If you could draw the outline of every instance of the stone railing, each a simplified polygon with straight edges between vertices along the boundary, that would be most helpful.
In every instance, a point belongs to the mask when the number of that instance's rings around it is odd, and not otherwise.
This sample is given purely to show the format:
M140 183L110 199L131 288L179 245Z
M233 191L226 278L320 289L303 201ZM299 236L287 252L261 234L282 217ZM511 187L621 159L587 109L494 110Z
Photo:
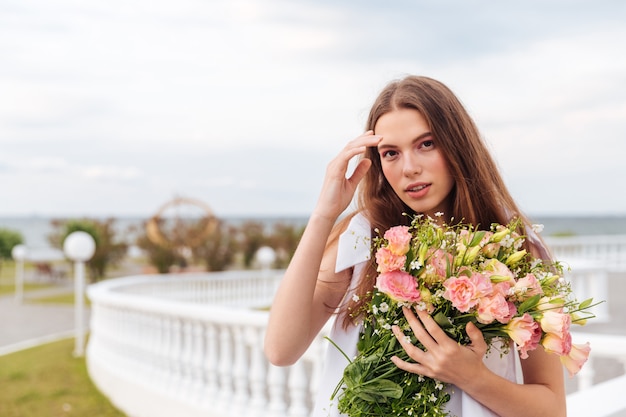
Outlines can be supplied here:
M626 272L626 235L591 235L589 236L553 237L547 237L544 239L557 260L567 260L571 259L593 261L600 264L609 271L622 272Z
M263 355L263 340L269 306L282 271L252 272L239 271L224 273L193 275L141 276L108 280L89 287L88 294L92 304L91 334L87 350L87 360L90 376L99 388L113 403L130 417L166 417L175 416L232 417L247 416L292 417L309 416L321 368L325 341L319 336L299 362L290 367L279 368L269 364ZM605 357L624 361L626 338L591 335L593 344L592 359ZM579 387L588 389L567 396L577 403L595 402L594 398L584 393L593 391L593 371L576 377ZM624 387L624 376L604 383L605 389L620 393ZM616 395L612 403L618 410L626 409L626 396ZM595 412L584 416L605 417L610 415ZM569 416L582 415L571 409ZM583 336L586 341L589 335L577 335L576 340Z
M91 378L116 406L132 417L210 416L308 416L325 343L320 336L301 360L293 366L281 368L270 365L263 355L263 340L269 305L281 274L275 271L239 272L197 275L141 276L104 281L89 288L88 293L92 303L91 334L87 350L87 361Z

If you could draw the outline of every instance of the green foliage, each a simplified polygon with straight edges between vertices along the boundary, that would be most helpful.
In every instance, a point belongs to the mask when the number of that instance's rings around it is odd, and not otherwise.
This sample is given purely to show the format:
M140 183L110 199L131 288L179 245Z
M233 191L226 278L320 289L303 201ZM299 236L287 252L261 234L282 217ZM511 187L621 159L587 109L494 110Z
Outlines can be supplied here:
M170 267L178 263L182 263L182 257L178 255L173 247L165 246L160 245L151 241L145 232L145 227L144 232L138 236L136 242L137 246L145 252L148 258L148 262L157 269L159 273L164 274L170 272Z
M243 255L243 263L245 268L250 268L254 259L256 253L260 247L264 246L267 240L265 234L263 223L255 221L245 221L239 229L240 243L240 248Z
M11 259L12 255L11 254L13 247L19 244L23 244L24 240L22 235L18 232L10 229L0 228L0 261L3 259Z
M214 229L205 240L203 244L193 249L194 258L205 264L208 271L220 271L224 270L234 262L235 255L238 249L239 244L236 239L237 235L237 230L234 226L229 226L219 220Z
M267 237L266 244L274 249L276 252L277 257L275 267L280 268L286 268L288 265L296 249L305 227L299 227L292 225L280 223L277 223L274 227L271 234Z
M105 277L107 268L116 265L123 259L126 254L128 247L126 243L117 239L116 232L114 228L115 223L114 219L99 220L95 219L84 218L82 219L60 220L53 220L51 223L55 230L48 238L50 243L55 247L62 248L65 238L75 231L83 231L92 236L96 244L96 248L94 256L86 263L93 281L97 281Z

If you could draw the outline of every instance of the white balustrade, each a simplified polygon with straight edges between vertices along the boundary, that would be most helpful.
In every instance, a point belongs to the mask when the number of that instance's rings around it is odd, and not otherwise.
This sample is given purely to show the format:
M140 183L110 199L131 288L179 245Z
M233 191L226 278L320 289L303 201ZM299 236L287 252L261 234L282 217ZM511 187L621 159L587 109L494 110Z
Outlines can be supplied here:
M292 367L278 368L269 365L263 353L263 338L268 314L265 310L270 304L282 272L265 273L239 271L230 273L169 276L138 276L105 281L89 287L88 292L92 305L91 335L87 351L87 362L92 380L118 407L132 417L189 416L257 416L304 417L310 413L312 389L310 381L317 379L320 345L325 344L320 336L310 348L315 355L307 354Z
M89 287L88 292L92 305L91 334L87 350L87 360L90 376L99 388L113 403L130 417L168 417L172 416L199 417L307 417L310 412L322 364L323 352L327 345L320 335L299 362L290 367L277 367L268 363L263 352L263 341L267 319L266 307L270 305L283 271L238 271L234 272L190 275L146 276L130 277L104 281ZM577 378L579 391L568 396L568 403L577 404L595 401L587 392L594 395L593 365L596 358L607 357L624 364L626 360L626 337L576 333L575 342L592 342L592 357ZM619 403L606 410L626 410L626 399L623 395L626 380L623 376L601 384L616 393ZM570 406L570 417L583 416ZM596 417L606 417L611 414L591 413Z
M547 237L545 239L546 243L554 255L556 259L576 259L596 261L601 262L608 271L622 272L626 272L626 235L591 235L589 236Z

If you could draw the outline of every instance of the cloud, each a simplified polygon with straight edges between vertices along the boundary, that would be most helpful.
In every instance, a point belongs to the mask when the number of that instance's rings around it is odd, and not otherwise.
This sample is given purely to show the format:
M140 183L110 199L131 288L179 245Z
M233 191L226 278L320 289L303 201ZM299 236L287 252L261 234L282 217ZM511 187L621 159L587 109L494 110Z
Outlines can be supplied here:
M205 198L221 212L307 212L313 207L326 164L344 144L362 131L369 106L385 82L410 72L439 78L456 91L481 127L513 191L531 211L556 210L562 200L562 211L597 209L572 183L587 184L592 177L609 210L623 210L590 172L624 177L622 138L626 135L626 60L624 54L626 6L620 1L535 1L512 3L441 1L379 3L372 1L354 2L263 0L212 1L182 0L174 5L166 0L126 2L77 3L72 0L10 0L0 4L0 132L0 176L16 186L3 189L3 198L10 200L0 211L55 211L148 212L176 193ZM549 183L553 196L537 190L540 183ZM32 195L45 196L45 205Z

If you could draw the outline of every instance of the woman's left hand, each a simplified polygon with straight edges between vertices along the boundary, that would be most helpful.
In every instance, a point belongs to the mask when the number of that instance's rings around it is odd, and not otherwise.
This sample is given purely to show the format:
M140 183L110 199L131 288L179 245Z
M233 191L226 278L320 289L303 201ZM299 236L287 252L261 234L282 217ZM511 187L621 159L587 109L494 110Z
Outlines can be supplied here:
M465 384L469 383L485 368L483 358L487 349L487 345L480 330L472 323L468 323L466 330L471 341L470 345L460 345L445 333L428 313L423 311L417 311L417 316L410 309L403 307L404 314L417 339L421 342L425 349L421 349L409 342L398 326L393 326L392 330L406 352L415 362L406 362L395 356L391 358L395 365L406 371L432 378L455 385L462 389Z

